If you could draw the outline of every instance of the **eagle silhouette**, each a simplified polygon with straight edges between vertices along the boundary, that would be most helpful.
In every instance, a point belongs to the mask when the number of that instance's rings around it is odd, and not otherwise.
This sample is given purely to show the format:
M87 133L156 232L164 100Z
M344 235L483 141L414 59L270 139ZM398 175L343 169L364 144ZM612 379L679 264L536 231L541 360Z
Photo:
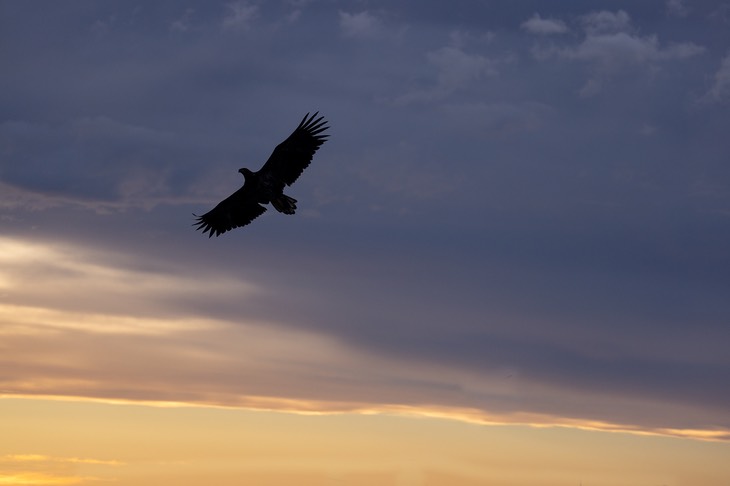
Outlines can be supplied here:
M264 165L256 172L243 168L238 170L245 178L243 186L208 212L197 218L194 226L210 237L219 235L235 228L247 225L267 210L263 205L270 203L280 213L295 214L297 200L284 194L284 188L294 183L306 167L310 164L314 154L329 136L322 133L329 128L323 116L317 117L317 112L310 116L308 112L293 133L276 147Z

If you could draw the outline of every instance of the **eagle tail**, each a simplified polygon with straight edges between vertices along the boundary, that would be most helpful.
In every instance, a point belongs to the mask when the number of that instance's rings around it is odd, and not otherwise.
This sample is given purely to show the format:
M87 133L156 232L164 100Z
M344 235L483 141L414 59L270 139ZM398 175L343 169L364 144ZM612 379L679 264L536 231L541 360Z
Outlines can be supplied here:
M297 208L296 205L297 200L283 194L271 200L271 202L274 207L278 212L290 215L290 214L294 214Z

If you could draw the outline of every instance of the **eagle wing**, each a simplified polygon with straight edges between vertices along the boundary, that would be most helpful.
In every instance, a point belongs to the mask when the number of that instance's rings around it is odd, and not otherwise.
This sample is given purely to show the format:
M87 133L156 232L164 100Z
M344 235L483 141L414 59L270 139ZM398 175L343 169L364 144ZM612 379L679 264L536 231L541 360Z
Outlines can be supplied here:
M308 112L298 126L289 137L276 147L267 161L257 173L266 176L270 176L288 185L294 183L304 170L311 162L313 155L326 140L328 136L321 133L329 128L323 116L317 118L318 112L310 116Z
M197 230L202 230L204 234L209 232L209 237L216 236L238 227L244 226L248 224L266 211L266 208L256 202L256 198L253 190L244 183L244 186L216 205L213 209L201 216L197 216L197 220L194 224Z

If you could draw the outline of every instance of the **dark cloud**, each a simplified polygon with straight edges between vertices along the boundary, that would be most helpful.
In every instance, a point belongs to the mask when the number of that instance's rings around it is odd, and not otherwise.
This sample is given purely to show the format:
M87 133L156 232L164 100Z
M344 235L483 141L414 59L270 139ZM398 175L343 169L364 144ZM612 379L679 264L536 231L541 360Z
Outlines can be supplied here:
M4 297L9 304L100 314L130 312L162 319L183 315L227 324L263 322L281 333L310 333L393 366L393 378L382 369L371 375L360 362L339 375L322 371L338 359L316 364L307 376L322 386L308 397L303 386L297 399L422 403L588 419L647 428L703 428L705 411L716 426L729 427L725 405L729 366L721 344L727 341L730 199L726 140L729 32L712 2L509 2L363 2L231 2L150 2L136 7L123 2L2 2L0 55L11 68L0 80L0 219L6 239L99 250L91 261L111 267L127 280L142 279L138 289L103 284L91 303L81 297L109 276L73 257L79 275L71 279L56 266L26 267L69 285L69 298L26 287ZM210 241L194 234L190 212L202 212L240 186L239 166L257 168L307 111L319 110L330 120L332 136L291 192L300 202L300 214L289 218L270 211L250 227ZM489 391L502 382L503 372L519 378L517 389ZM249 284L260 290L254 299L237 295ZM278 396L286 393L272 384L257 391ZM433 366L444 374L418 373ZM262 380L247 368L247 380Z

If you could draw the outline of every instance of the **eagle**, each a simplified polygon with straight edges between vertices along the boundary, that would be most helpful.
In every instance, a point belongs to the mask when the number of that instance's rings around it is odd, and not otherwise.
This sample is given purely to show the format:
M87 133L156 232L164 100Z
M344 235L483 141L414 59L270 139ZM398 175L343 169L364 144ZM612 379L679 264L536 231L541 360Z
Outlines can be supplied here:
M323 116L318 117L319 111L312 115L306 114L298 126L285 141L276 146L266 163L256 172L241 167L238 172L244 176L243 186L202 216L195 215L196 221L193 225L209 237L218 236L230 230L247 225L267 210L262 204L271 204L278 212L290 215L295 213L297 200L282 193L286 186L291 186L311 163L313 156L329 135L323 134L329 127Z

